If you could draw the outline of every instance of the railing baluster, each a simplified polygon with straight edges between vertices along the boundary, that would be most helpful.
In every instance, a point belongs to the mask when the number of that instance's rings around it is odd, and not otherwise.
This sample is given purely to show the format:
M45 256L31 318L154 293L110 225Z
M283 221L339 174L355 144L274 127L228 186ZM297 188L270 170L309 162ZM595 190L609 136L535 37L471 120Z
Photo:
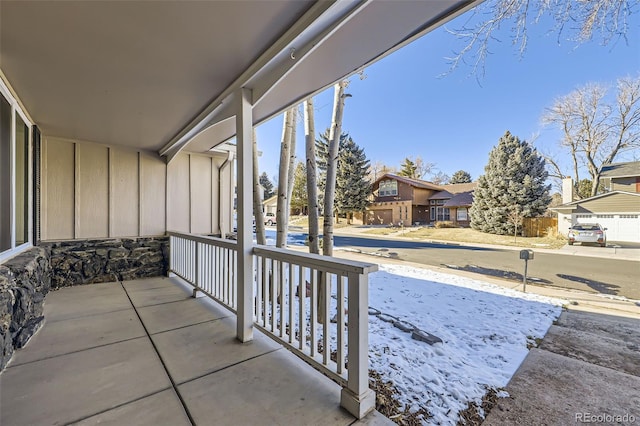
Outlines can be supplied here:
M311 295L310 299L311 321L310 326L311 342L310 353L312 358L316 356L317 350L317 341L316 339L318 314L317 310L318 304L318 284L317 280L318 272L315 268L311 270Z
M289 265L289 301L288 305L289 309L288 319L289 327L289 343L293 343L294 339L295 331L294 316L295 298L294 300L295 294L294 265L291 262Z
M342 374L344 370L345 355L344 344L345 331L344 298L344 276L338 276L337 279L337 356L336 360L337 364L337 370L338 374Z
M306 296L306 281L304 272L307 268L300 266L299 269L299 285L298 289L299 299L299 309L298 330L299 350L303 351L306 340Z
M330 354L331 350L329 341L330 333L330 320L331 316L330 309L331 292L332 278L330 273L324 273L323 276L324 284L323 289L324 287L324 322L325 323L321 324L323 339L323 362L326 366L330 359Z

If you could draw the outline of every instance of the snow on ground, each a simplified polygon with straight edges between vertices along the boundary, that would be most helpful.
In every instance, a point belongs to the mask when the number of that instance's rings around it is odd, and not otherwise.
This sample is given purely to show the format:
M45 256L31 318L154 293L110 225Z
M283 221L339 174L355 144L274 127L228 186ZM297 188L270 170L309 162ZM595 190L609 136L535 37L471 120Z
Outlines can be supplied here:
M562 301L508 289L474 279L401 265L381 265L379 272L370 275L369 305L388 315L392 315L441 338L443 342L432 346L412 339L411 335L374 316L369 317L370 366L397 387L401 395L401 402L415 409L423 405L433 415L425 424L456 424L459 411L465 409L470 401L480 402L488 387L500 388L505 386L528 353L527 343L536 338L542 338L552 323L560 314Z

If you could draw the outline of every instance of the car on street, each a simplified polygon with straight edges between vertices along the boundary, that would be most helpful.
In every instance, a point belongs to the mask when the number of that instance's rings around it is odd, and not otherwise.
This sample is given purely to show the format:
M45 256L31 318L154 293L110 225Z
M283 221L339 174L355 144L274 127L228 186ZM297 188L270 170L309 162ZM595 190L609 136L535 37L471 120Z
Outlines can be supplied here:
M276 224L276 220L275 215L274 213L267 212L269 213L265 213L264 220L264 224L268 226L272 226Z
M568 233L568 244L572 245L577 242L582 243L592 243L600 245L602 247L606 246L606 229L597 223L580 223L571 227Z

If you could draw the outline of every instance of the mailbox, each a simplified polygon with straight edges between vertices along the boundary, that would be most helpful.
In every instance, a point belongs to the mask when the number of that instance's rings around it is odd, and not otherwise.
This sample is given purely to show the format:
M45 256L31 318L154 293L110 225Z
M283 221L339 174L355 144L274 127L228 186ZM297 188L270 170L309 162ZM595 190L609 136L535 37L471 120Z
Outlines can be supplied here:
M534 254L533 250L522 250L521 249L519 258L523 260L530 260L534 259Z

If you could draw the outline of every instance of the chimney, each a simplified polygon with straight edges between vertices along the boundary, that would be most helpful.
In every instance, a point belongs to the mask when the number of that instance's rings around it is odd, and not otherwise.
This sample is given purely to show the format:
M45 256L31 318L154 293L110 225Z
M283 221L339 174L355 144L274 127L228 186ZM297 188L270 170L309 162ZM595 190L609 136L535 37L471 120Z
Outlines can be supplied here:
M562 203L565 204L574 201L575 197L575 191L572 177L567 177L562 179Z

